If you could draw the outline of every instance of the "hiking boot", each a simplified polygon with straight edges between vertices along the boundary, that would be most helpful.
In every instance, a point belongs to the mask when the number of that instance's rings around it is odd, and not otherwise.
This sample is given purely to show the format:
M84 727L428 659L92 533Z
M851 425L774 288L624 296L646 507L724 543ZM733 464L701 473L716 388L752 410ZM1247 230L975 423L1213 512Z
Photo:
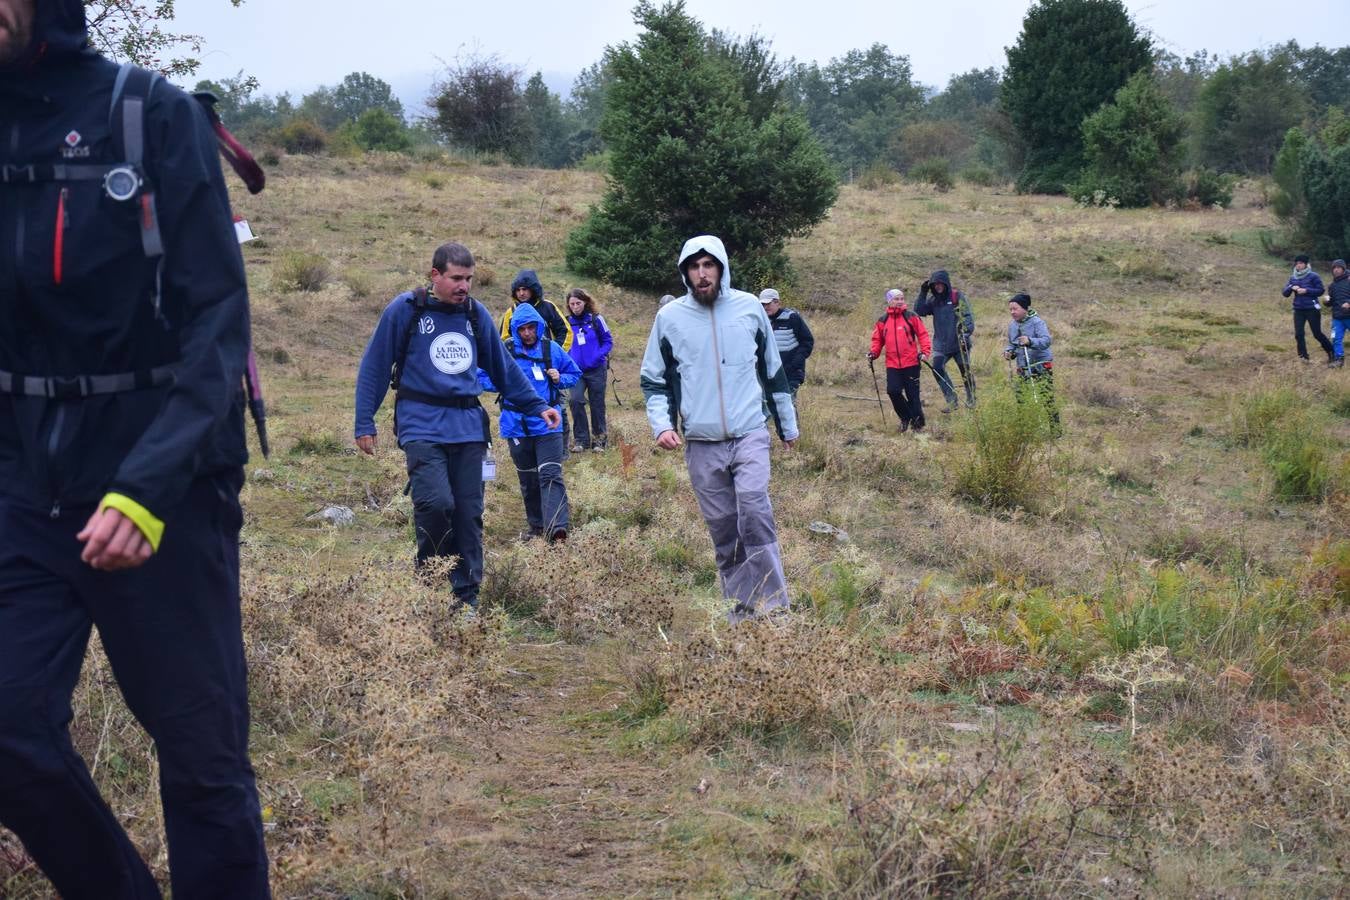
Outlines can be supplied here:
M578 443L571 445L569 452L574 453L580 453L590 449Z
M594 437L592 449L597 452L602 452L607 449L607 441L605 435L598 435Z
M950 414L956 411L957 406L951 403L947 403L941 411L944 414Z
M518 541L521 543L528 543L536 538L544 536L542 530L538 530L530 529L530 530L518 532Z
M567 539L568 533L566 529L559 529L555 531L550 539L550 543L554 544L561 543L565 543Z
M1335 357L1328 365L1333 368L1344 368L1344 357Z
M899 432L904 433L908 431L910 427L909 421L903 420L899 422Z

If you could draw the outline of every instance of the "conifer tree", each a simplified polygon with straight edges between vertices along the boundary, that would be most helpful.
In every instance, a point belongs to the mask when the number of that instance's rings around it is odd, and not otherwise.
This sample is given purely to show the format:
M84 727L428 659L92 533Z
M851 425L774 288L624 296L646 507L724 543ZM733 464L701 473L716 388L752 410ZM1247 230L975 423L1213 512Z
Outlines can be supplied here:
M1084 165L1081 125L1084 119L1113 97L1135 73L1152 66L1150 42L1139 33L1120 0L1038 0L1027 13L1016 45L1007 49L1008 67L1002 87L1002 103L1026 147L1026 164L1018 179L1019 191L1062 193Z
M721 236L732 258L731 272L738 286L753 288L786 274L785 241L806 232L823 218L837 195L837 183L826 158L801 116L778 105L761 117L751 115L743 76L727 53L717 52L699 23L687 14L681 1L658 6L645 0L636 7L635 18L643 30L635 44L616 47L607 61L611 78L600 130L610 154L609 183L603 200L567 241L567 263L572 270L625 285L669 289L680 287L674 259L683 240L707 232Z

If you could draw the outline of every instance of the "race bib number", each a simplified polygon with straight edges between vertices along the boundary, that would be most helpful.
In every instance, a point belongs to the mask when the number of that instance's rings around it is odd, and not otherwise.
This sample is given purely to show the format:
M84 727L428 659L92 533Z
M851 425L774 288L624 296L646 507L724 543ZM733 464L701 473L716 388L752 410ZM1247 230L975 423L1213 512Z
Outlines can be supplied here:
M583 346L586 344L586 339L584 331L578 330L575 335L576 343Z
M451 375L464 374L473 364L473 346L467 337L458 333L450 332L439 335L430 345L429 351L432 364L440 372Z
M540 381L544 380L544 373L538 364L532 365L533 376L536 381Z

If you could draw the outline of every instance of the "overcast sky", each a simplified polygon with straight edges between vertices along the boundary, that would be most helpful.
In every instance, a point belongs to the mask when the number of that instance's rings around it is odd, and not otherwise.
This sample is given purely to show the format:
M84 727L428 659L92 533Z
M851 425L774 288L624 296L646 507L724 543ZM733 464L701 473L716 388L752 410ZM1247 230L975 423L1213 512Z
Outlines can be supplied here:
M540 69L552 88L564 94L575 74L601 57L604 47L634 39L633 0L481 0L467 4L437 0L378 0L359 4L326 0L247 0L237 9L226 0L178 0L175 30L204 36L205 46L199 78L220 79L241 71L258 77L263 93L291 92L296 98L322 84L335 84L351 71L365 71L390 83L412 113L418 113L435 74L464 53L494 54L530 73ZM872 2L861 0L688 0L686 8L707 27L768 36L779 57L822 62L878 41L909 57L918 81L940 88L953 73L1005 64L1004 48L1015 42L1029 0L943 0ZM1289 40L1336 47L1349 43L1345 0L1125 0L1135 20L1160 45L1183 56L1202 49L1228 55Z

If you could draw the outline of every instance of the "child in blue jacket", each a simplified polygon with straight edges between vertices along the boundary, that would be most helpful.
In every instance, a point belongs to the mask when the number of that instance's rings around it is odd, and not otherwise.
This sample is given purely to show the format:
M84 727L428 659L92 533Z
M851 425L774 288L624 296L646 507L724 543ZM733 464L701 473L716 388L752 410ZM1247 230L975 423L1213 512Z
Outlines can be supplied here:
M550 542L565 540L569 526L569 508L562 470L565 436L563 424L551 428L543 419L507 402L503 402L499 422L500 434L506 442L517 471L531 536L546 536ZM541 335L547 326L533 306L523 303L516 306L511 316L509 348L520 370L549 407L560 411L565 391L577 382L582 374L567 352L557 343ZM484 390L498 391L488 373L479 368L478 379Z

